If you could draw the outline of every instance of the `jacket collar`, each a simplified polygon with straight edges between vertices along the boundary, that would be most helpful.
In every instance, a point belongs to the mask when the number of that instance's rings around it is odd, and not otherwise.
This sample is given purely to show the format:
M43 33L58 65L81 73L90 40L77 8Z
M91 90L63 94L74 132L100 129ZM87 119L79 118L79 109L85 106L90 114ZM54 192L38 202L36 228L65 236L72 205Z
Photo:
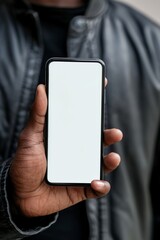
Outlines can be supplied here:
M88 8L87 8L85 16L88 18L93 18L98 16L104 13L108 7L108 4L109 0L89 0ZM27 12L25 11L31 10L31 7L27 0L14 0L13 3L15 7L15 11L18 13Z
M108 5L109 0L90 0L89 3L87 10L85 15L86 15L87 18L93 18L98 16L104 13L108 7L109 3Z

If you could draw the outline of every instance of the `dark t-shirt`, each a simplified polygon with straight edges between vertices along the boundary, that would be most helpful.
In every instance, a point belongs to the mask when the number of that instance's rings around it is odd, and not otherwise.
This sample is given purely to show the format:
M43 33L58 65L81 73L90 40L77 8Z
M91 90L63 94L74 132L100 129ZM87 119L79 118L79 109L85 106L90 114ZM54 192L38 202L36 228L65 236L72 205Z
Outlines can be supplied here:
M81 7L77 8L55 8L38 6L34 5L33 7L39 14L42 29L42 33L44 42L44 52L42 66L40 76L40 83L44 83L45 71L45 63L49 58L54 57L67 57L67 47L66 43L68 32L68 30L69 24L72 18L79 15L84 15L85 10L86 6Z
M85 11L85 6L78 8L54 8L38 6L34 5L33 9L39 13L42 28L42 32L44 41L44 53L39 82L44 84L45 78L45 64L46 60L52 57L67 57L67 51L66 42L69 24L72 18L78 15L83 15ZM38 235L26 238L32 240L46 240L44 239L51 240L49 239L56 240L88 240L89 233L88 220L87 221L85 203L83 202L64 210L59 213L59 217L56 223L48 229Z

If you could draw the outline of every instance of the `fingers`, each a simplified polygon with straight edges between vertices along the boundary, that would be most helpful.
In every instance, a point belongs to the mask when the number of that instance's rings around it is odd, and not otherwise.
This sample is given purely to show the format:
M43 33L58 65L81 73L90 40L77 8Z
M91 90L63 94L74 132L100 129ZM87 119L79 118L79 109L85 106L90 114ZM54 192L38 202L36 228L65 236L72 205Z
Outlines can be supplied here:
M106 181L95 180L91 182L91 188L86 188L86 198L96 198L101 197L109 193L111 187L109 183ZM119 154L113 152L111 153L110 153L104 157L104 168L105 172L109 173L110 172L117 168L119 166L121 159L119 155Z
M108 130L104 130L104 145L107 146L120 141L122 140L123 136L122 132L118 129L106 129Z
M104 196L105 195L109 192L111 187L109 183L106 181L93 180L91 183L91 186L93 190L95 195L98 197Z
M104 181L95 180L91 182L91 188L86 189L87 198L90 198L101 197L107 194L110 190L110 188L111 188L109 183L105 181ZM119 165L121 160L119 154L113 152L111 153L110 153L104 157L104 168L105 172L109 173L110 172L117 168ZM121 141L123 136L122 132L118 129L109 129L104 131L104 145L108 145Z
M107 174L108 173L112 171L118 167L121 161L121 159L119 155L120 154L114 153L116 152L112 152L110 153L104 157L104 170Z
M107 78L105 78L105 88L107 86L108 82Z
M108 173L112 171L118 167L120 163L121 159L119 155L120 154L114 153L116 152L112 152L105 156L104 157L104 169L106 173ZM118 129L108 129L104 131L104 145L107 146L113 144L122 140L123 136L122 132Z
M93 180L91 183L91 188L86 188L85 193L86 191L86 198L98 198L104 196L109 192L111 187L109 183L107 181ZM121 160L119 154L112 152L104 157L104 169L106 173L108 173L112 171L118 167L120 163Z
M97 180L93 180L91 183L91 187L86 187L85 190L85 199L96 198L98 198L104 196L109 192L111 187L109 183L106 181Z

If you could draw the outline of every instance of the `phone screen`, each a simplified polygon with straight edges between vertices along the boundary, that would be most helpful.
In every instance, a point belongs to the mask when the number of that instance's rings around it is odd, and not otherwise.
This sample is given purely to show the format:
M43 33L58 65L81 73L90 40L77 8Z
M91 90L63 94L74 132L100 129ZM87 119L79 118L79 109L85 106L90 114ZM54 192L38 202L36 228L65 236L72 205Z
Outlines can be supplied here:
M102 178L102 142L103 118L104 66L103 62L98 60L92 61L75 60L63 59L59 60L55 59L50 59L47 63L47 89L48 101L46 150L47 156L47 181L50 183L60 185L90 184L92 180L97 180Z

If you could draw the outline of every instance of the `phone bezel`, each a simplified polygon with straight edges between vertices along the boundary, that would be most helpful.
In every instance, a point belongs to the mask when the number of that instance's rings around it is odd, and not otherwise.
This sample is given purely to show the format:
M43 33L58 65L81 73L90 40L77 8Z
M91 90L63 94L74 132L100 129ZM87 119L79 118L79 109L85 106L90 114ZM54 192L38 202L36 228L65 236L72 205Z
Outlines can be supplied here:
M49 64L54 61L67 62L96 62L102 65L102 75L101 102L101 134L100 161L100 178L97 180L102 180L104 179L103 166L103 141L104 121L104 98L105 78L105 66L104 62L100 59L88 59L70 58L59 58L55 57L48 59L45 66L45 84L47 97L48 99L49 93L49 83L48 85L49 77ZM47 184L55 186L90 186L90 183L77 183L71 182L65 183L67 182L62 183L58 183L50 182L47 177L48 165L48 106L47 109L45 121L45 133L44 142L46 158L47 163L46 170L46 175L45 177ZM48 105L49 107L49 103L48 101Z

